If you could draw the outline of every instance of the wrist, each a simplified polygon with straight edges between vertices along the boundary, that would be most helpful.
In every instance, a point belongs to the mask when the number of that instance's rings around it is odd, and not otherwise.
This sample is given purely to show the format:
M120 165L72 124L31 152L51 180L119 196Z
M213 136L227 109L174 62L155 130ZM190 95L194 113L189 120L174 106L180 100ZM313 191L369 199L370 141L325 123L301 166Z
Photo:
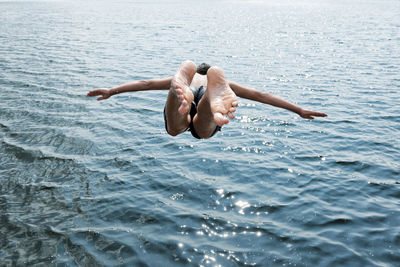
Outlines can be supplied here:
M110 96L117 94L118 94L118 90L114 89L116 88L112 88L108 90Z

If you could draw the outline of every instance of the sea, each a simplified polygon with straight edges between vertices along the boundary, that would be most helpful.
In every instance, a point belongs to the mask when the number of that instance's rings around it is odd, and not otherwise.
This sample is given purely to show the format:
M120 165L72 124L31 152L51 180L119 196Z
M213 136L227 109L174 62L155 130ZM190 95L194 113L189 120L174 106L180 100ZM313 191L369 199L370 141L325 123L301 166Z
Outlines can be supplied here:
M211 0L21 1L0 0L0 266L366 266L400 266L400 0ZM222 67L228 80L280 97L304 108L328 113L328 117L305 120L290 111L240 98L235 118L211 139L197 140L187 132L175 137L169 136L164 129L163 111L168 91L153 91L119 94L101 102L86 96L87 92L96 88L108 88L131 81L172 76L185 59Z

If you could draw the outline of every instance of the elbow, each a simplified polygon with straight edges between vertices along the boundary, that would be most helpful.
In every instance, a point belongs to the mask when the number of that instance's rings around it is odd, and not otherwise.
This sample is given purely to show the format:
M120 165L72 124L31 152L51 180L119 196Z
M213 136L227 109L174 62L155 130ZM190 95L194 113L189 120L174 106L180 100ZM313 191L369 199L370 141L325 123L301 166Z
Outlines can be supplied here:
M269 105L273 104L272 97L272 95L268 93L264 92L258 92L258 96L257 96L259 100L259 102L266 104L270 104Z
M264 102L265 103L269 97L269 94L268 93L257 91L259 92L257 92L255 97L261 102Z
M266 98L270 98L271 96L271 94L266 92L259 92L260 96Z
M140 83L142 88L144 89L142 90L150 90L152 85L150 80L140 80L139 83Z

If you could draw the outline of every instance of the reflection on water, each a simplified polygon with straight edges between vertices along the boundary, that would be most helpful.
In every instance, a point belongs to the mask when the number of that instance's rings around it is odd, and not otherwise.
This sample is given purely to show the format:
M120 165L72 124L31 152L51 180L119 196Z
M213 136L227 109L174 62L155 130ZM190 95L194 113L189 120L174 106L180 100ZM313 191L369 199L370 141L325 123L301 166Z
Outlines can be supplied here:
M398 249L400 242L399 214L400 182L398 93L399 83L397 70L400 60L397 52L399 20L397 14L399 2L381 1L323 3L310 1L272 3L260 1L247 1L194 3L181 1L87 2L0 2L0 257L0 262L5 265L160 266L192 265L213 266L259 265L336 266L350 265L365 266L395 265L400 260ZM98 87L106 87L132 80L170 76L184 58L221 65L228 78L248 86L279 95L299 105L328 112L329 118L306 121L286 111L242 100L235 119L210 140L195 140L188 133L173 139L165 133L162 116L166 92L143 92L116 96L101 103L85 97L86 91Z

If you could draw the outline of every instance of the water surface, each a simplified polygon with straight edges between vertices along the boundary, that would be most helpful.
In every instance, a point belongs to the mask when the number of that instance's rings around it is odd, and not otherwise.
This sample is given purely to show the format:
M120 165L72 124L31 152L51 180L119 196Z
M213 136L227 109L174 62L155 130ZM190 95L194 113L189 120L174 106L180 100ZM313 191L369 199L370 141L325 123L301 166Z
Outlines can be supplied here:
M394 266L400 262L400 150L399 143L400 35L399 2L394 0L374 1L286 1L278 4L264 1L146 1L90 2L56 1L0 2L0 265L137 266L243 266L247 265L270 266ZM162 112L167 92L142 92L115 96L106 101L98 102L85 96L87 91L99 87L107 87L133 80L170 76L184 59L221 66L229 79L250 87L278 95L301 106L326 112L330 117L310 121L302 119L293 113L241 99L236 119L210 140L195 140L188 132L175 138L165 134Z

